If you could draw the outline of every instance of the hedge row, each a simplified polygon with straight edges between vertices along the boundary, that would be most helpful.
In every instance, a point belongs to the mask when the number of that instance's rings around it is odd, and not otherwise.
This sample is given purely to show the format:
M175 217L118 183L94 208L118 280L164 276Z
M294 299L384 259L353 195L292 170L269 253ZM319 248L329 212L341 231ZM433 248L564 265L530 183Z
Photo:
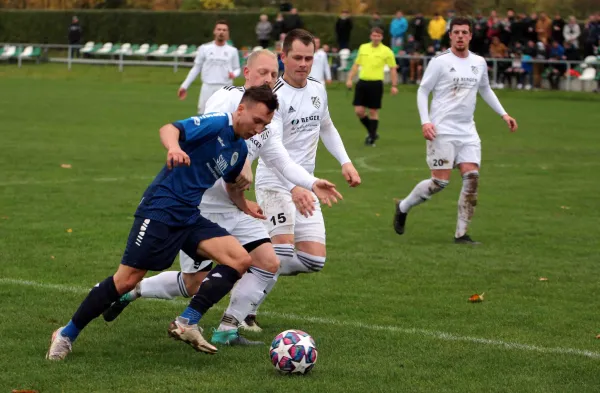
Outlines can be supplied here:
M197 44L209 41L213 38L212 33L215 21L225 18L230 24L231 38L237 47L256 45L255 26L259 18L259 13L179 12L166 12L111 10L96 11L92 10L79 10L75 11L0 11L0 42L67 44L67 32L72 16L76 14L81 22L83 33L83 41L108 42L154 43L159 44ZM303 14L302 17L306 28L320 37L324 43L334 43L336 15L316 14ZM354 26L351 39L351 47L355 48L369 39L368 17L353 17ZM390 19L385 19L386 25L390 24ZM270 15L270 20L274 21L274 15Z

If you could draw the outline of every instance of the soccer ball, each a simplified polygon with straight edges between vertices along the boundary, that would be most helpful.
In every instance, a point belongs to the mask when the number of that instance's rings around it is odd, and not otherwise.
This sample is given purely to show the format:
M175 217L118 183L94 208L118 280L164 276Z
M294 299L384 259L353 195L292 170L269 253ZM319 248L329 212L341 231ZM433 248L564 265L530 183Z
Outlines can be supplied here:
M310 371L314 366L316 362L318 354L314 339L308 334L300 330L286 330L275 337L271 345L270 352L271 362L277 370L287 373L297 373L304 374Z

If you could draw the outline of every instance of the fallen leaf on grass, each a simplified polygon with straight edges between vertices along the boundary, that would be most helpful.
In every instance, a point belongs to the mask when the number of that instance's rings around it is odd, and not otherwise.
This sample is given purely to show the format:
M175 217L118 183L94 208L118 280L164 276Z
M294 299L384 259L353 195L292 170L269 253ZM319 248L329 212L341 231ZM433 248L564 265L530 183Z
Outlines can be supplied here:
M541 277L540 276L539 281L547 281L550 280L546 277Z
M596 339L600 339L600 334L598 334L597 336L596 334Z
M55 256L50 256L51 259L55 259Z
M482 302L484 299L484 295L485 293L480 294L475 294L470 297L469 298L469 302L475 303L478 302Z
M35 390L12 390L12 393L39 393L39 391Z
M74 231L70 228L66 230L67 233L71 233Z
M2 216L3 221L4 220L8 220L10 218L7 216Z
M568 206L561 206L561 209L568 210L571 208Z
M70 164L61 164L61 168L67 169L71 169L72 167L72 165Z
M375 213L375 214L378 218L380 215L380 213Z

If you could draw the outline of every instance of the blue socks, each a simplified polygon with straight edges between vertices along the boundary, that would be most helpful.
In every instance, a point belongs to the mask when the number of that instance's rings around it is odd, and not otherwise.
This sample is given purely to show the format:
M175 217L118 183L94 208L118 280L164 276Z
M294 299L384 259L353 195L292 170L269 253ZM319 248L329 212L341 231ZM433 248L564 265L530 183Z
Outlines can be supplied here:
M74 342L78 336L81 330L77 328L72 321L71 319L68 324L63 328L60 334L64 337L68 337L71 341L72 342Z
M202 314L196 310L188 306L181 315L180 318L185 318L189 321L188 322L189 325L193 325L198 324L198 323L202 316Z

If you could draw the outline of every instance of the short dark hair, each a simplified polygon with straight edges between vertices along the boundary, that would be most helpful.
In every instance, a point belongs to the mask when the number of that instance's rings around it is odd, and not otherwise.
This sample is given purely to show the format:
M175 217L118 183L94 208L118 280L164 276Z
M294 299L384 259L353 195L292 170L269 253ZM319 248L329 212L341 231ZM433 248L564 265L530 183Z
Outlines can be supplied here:
M221 20L217 20L215 24L215 28L218 25L226 25L229 29L229 25L228 22L224 19L219 19Z
M470 19L465 17L457 17L453 19L452 20L449 27L449 31L451 32L454 26L457 25L468 25L469 27L469 31L472 32L472 23Z
M283 42L282 51L287 55L291 49L293 42L297 40L301 41L304 45L308 45L312 43L314 47L314 37L311 33L306 30L302 29L293 29L286 35Z
M384 33L383 29L379 28L381 27L374 26L376 27L371 28L371 34L373 33L377 33L381 35L385 34Z
M263 103L268 109L270 114L271 113L277 110L279 106L278 100L276 95L271 88L267 85L260 85L262 86L257 86L246 89L241 100L241 103Z

